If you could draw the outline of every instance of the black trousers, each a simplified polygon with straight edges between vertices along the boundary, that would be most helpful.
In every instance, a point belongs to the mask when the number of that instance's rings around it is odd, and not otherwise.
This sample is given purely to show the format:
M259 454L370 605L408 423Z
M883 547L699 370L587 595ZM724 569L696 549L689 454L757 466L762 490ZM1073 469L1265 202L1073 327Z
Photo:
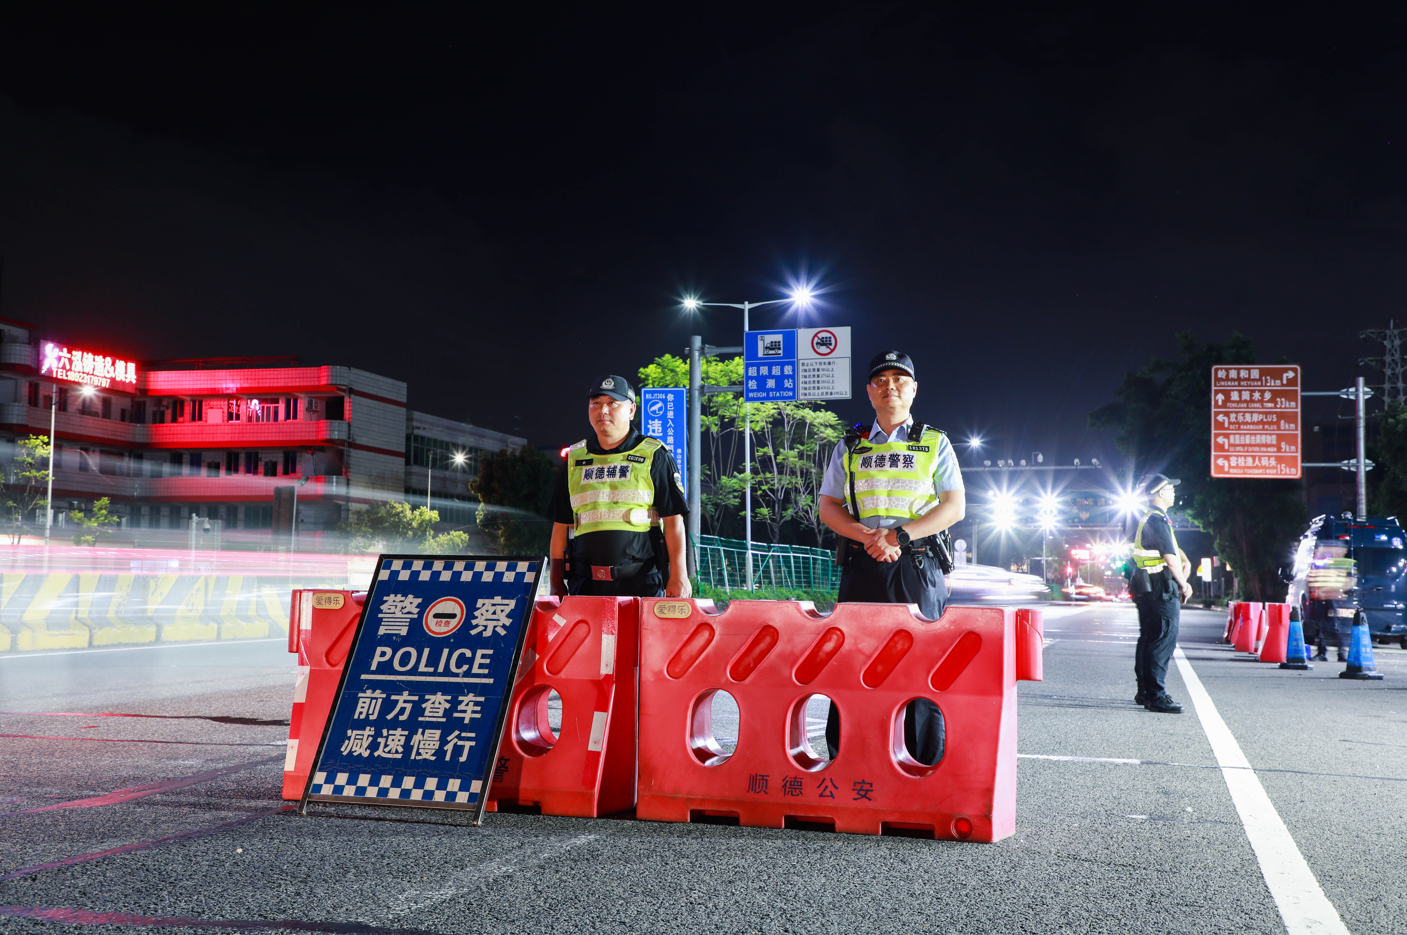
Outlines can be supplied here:
M1180 596L1177 592L1167 593L1156 593L1136 598L1135 603L1139 616L1140 634L1136 645L1134 666L1138 691L1151 696L1164 691L1167 668L1177 642L1180 619Z
M665 593L665 580L656 568L630 578L612 581L601 581L585 578L572 578L567 581L568 593L572 595L654 597L662 597Z
M917 603L923 616L935 620L941 617L949 595L944 578L935 558L911 554L902 555L896 562L878 562L855 543L849 548L847 565L842 573L838 597L838 602ZM905 743L912 756L924 765L933 765L941 758L944 744L944 726L941 713L935 704L920 697L906 707L904 725ZM838 752L840 728L838 712L833 702L828 712L826 735L829 757L834 758Z

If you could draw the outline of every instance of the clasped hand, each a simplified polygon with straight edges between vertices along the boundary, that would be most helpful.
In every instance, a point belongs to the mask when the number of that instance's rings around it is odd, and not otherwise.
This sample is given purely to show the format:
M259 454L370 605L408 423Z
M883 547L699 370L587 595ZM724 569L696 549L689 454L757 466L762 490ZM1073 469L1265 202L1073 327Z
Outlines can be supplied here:
M897 561L902 553L901 547L897 544L890 544L889 534L893 530L881 529L874 529L864 543L865 550L871 557L880 562L890 562Z

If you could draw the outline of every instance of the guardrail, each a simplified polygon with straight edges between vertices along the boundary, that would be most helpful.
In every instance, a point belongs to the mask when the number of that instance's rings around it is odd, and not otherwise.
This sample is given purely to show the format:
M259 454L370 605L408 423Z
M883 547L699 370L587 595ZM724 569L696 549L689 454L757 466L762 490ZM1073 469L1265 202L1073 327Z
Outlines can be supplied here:
M754 573L754 586L807 590L836 590L839 586L841 568L836 567L833 551L812 547L754 542L752 546ZM747 589L746 566L747 545L746 541L701 535L698 544L698 580L702 584L727 590Z

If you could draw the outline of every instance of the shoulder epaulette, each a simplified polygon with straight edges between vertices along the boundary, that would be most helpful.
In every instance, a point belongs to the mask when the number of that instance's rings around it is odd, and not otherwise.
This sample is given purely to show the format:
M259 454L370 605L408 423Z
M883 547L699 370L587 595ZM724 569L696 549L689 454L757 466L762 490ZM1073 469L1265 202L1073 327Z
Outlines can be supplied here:
M573 451L585 447L588 441L584 439L568 447L568 451Z

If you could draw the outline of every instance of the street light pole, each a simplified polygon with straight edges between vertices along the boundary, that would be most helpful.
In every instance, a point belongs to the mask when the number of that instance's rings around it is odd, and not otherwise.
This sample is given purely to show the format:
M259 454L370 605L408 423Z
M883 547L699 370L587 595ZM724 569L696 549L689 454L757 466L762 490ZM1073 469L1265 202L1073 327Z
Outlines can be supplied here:
M58 386L56 381L53 385L51 400L51 418L50 447L46 509L46 519L44 541L46 551L49 546L53 516L52 496L53 492L56 430L56 413L58 394Z

